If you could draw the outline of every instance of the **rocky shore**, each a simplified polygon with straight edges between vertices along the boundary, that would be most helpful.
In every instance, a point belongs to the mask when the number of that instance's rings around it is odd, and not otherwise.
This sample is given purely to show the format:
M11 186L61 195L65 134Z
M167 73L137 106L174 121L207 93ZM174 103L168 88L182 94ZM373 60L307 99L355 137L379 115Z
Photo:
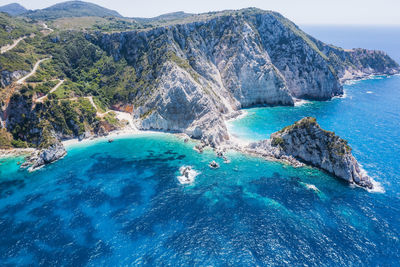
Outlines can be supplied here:
M231 149L247 154L256 156L260 156L270 161L277 161L297 167L302 167L308 165L316 167L350 183L369 189L373 189L373 180L365 174L357 161L351 153L351 149L348 145L346 141L337 136L333 133L322 129L317 123L315 118L307 117L271 135L271 138L257 142L245 144L229 140L213 148L217 157L223 158L225 163L229 163L229 159L225 156L225 152ZM29 171L35 171L46 165L54 162L64 157L67 153L62 142L56 142L43 150L27 149L1 150L0 153L4 156L17 156L30 154L20 168L29 168ZM182 168L180 171L179 181L183 184L188 184L193 183L196 172L190 168ZM210 145L200 141L195 145L194 149L200 153ZM175 134L186 143L189 136L182 134ZM218 168L213 162L209 164L211 168ZM125 134L138 134L139 132L130 132L124 131ZM112 132L109 136L117 136L118 132ZM148 132L140 132L146 134Z
M18 157L21 156L28 156L35 152L36 150L33 148L14 148L12 149L0 149L0 158Z
M292 105L308 100L328 100L343 94L342 84L349 79L363 78L370 75L389 75L399 73L400 66L384 52L364 49L347 50L324 43L303 32L297 25L275 12L251 8L242 10L218 12L211 16L201 14L192 21L151 28L146 30L106 33L85 33L85 40L111 56L116 61L125 60L136 76L136 80L130 84L133 93L129 95L129 101L123 98L117 103L118 107L135 106L129 111L132 127L145 131L157 131L184 134L201 142L195 147L200 153L206 145L215 148L232 146L248 153L255 153L271 159L277 159L298 166L308 162L346 180L362 185L364 180L359 175L358 166L346 152L348 162L355 170L347 174L340 173L334 165L330 166L322 159L317 160L312 152L306 155L299 151L286 150L269 140L252 147L246 147L231 140L225 121L240 114L240 109L262 105ZM28 121L43 121L43 113L48 117L48 129L52 130L56 139L61 140L80 136L79 126L87 128L81 138L88 138L86 131L106 135L112 128L91 118L83 123L69 123L73 133L65 134L65 128L56 125L52 112L36 112L29 99L16 94L3 109L9 116L2 121L7 121L7 130L26 129L36 134L29 137L28 132L21 132L22 139L41 148L44 138L38 139L44 129L34 124L23 125ZM65 156L65 148L56 141L47 145L29 159L33 170ZM7 84L11 73L5 73L1 84ZM315 149L310 142L309 151ZM26 113L30 119L25 121Z
M307 117L277 132L272 134L270 139L265 140L251 144L244 148L243 151L262 156L269 159L271 158L283 161L295 166L301 166L305 164L319 168L333 175L350 183L369 189L373 188L372 179L366 175L352 154L351 149L347 142L333 133L322 129L317 123L315 118Z
M65 149L65 148L61 142L57 142L44 149L34 151L21 166L21 168L29 168L29 171L34 171L39 169L46 165L54 162L64 157L67 153Z

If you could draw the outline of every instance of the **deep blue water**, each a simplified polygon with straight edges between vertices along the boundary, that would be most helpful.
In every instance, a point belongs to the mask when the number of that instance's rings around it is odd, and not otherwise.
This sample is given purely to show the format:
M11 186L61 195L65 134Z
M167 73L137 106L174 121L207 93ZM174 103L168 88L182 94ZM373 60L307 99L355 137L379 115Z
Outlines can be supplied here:
M301 25L300 28L309 34L322 41L331 44L348 49L357 48L378 49L386 52L394 59L398 62L400 62L400 26L362 26L346 25L342 26L328 25L321 26L315 25Z
M297 107L260 108L248 110L248 116L229 124L232 133L242 138L255 140L266 138L273 132L305 116L315 116L322 127L332 130L349 141L355 155L373 178L382 184L385 193L372 193L360 188L355 188L316 169L292 167L233 152L228 154L232 164L225 164L210 151L200 154L193 150L193 143L186 144L174 136L161 134L120 138L109 144L106 140L69 147L65 158L34 173L18 170L17 159L0 159L0 265L90 266L228 265L274 265L397 266L400 260L400 76L356 82L345 87L347 97L325 102L313 102ZM200 173L192 186L181 186L176 178L181 165L190 165ZM212 159L222 164L220 169L212 170L207 165Z

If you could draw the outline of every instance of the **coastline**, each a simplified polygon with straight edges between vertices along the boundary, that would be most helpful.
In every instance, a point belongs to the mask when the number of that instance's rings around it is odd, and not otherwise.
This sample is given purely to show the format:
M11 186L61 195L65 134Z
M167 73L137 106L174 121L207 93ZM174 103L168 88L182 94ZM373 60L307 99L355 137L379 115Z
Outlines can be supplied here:
M171 134L167 132L155 131L146 131L130 129L121 129L123 130L119 130L113 131L108 134L104 136L93 136L86 138L80 140L80 139L76 138L65 140L62 141L62 145L63 144L65 148L68 148L79 145L85 145L91 143L102 141L107 141L107 140L133 136L137 137L138 136L154 135L159 134Z
M75 138L61 141L62 145L67 149L75 146L84 145L97 142L106 141L112 139L154 135L159 135L164 134L176 136L186 143L188 139L192 141L200 142L199 140L193 139L183 133L174 133L163 131L145 130L139 130L130 124L126 128L110 132L104 136L90 136L83 139ZM263 158L264 160L277 162L295 167L295 168L300 167L309 166L292 157L282 158L277 158L262 152L263 151L255 151L248 148L248 145L255 141L251 140L246 140L234 135L228 130L229 140L226 141L218 145L214 150L216 153L221 149L224 151L233 150L243 154L255 157ZM28 156L39 150L32 148L28 148L26 149L7 149L0 150L0 158L14 158L22 156ZM241 119L249 115L249 112L245 110L239 110L226 116L225 124ZM346 81L346 85L350 85L358 81L373 79L382 79L393 75L370 75L367 77L354 79ZM384 193L385 191L381 184L372 178L374 189L367 191L370 192L375 192ZM313 102L304 100L298 100L295 105L296 107ZM344 95L332 98L332 99L348 97L345 90ZM308 167L315 168L310 166Z
M34 148L13 148L11 149L0 149L0 159L5 158L12 158L24 156L28 156L37 150Z

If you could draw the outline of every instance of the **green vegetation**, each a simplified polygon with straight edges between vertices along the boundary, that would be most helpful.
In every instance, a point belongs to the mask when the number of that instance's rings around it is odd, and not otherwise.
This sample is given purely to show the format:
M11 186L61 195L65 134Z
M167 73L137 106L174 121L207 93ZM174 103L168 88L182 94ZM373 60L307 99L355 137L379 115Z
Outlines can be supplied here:
M93 101L95 104L99 112L102 113L106 112L107 108L104 104L104 103L101 102L98 97L93 97Z
M140 24L135 21L136 20L131 19L115 17L103 17L87 16L85 17L81 17L59 18L55 20L50 22L51 27L60 30L88 31L115 32L126 31L130 30L143 29L147 27Z
M9 149L13 147L12 144L13 138L11 134L4 129L0 129L0 149Z
M57 140L55 136L54 135L54 131L52 125L46 120L42 120L38 125L39 128L42 129L40 138L40 142L38 146L39 149L45 149L49 147L53 144L57 142Z
M78 136L84 133L86 129L90 130L94 122L97 121L96 116L96 111L89 101L81 97L78 101L70 101L66 100L56 101L48 101L43 104L40 111L40 117L47 121L52 128L57 132L59 132L65 135Z
M106 17L110 16L117 17L122 17L118 12L104 8L98 5L86 2L80 1L69 1L67 2L60 3L44 9L32 11L24 14L24 16L37 20L52 20L60 18L77 17L85 17L89 16L102 17Z
M22 14L26 12L27 12L27 8L26 10L24 7L17 3L10 3L12 4L5 5L0 7L0 12L4 12L10 15L11 16L17 16Z
M113 125L119 125L120 121L116 118L116 114L115 112L111 112L109 113L104 116L104 120L110 124Z
M277 132L277 136L272 136L272 143L270 143L274 146L281 145L283 148L284 140L278 135L286 133L290 133L299 129L306 129L309 134L313 135L315 131L311 131L311 128L316 127L318 128L328 137L329 143L327 144L330 151L332 151L338 155L342 156L346 153L351 153L351 147L349 146L347 141L343 139L338 136L333 132L322 129L317 123L315 118L311 117L307 117L300 120L289 126L288 126Z
M30 77L25 81L30 82L43 82L53 80L57 78L61 78L60 79L64 78L64 76L61 72L61 74L54 69L54 66L50 59L46 61L42 62L40 66L34 75Z
M32 89L37 93L44 95L48 93L53 87L57 85L59 81L58 80L54 81L49 81L38 84Z
M54 92L51 97L57 99L61 99L78 96L86 96L93 95L100 102L99 107L104 109L117 102L131 100L135 91L134 84L136 77L134 68L128 65L125 60L116 61L97 46L88 41L82 32L63 32L56 35L51 35L41 45L54 57L49 61L29 80L31 81L46 81L58 78L67 79L65 83ZM57 42L52 42L55 38L57 38Z
M2 46L13 43L13 41L21 37L28 35L32 33L37 33L38 31L37 26L19 18L14 18L4 13L0 13L0 46Z
M65 99L74 97L78 96L82 96L82 87L79 86L79 84L74 83L70 81L66 81L52 93L49 95L49 99Z
M279 133L283 133L286 132L291 131L294 129L298 129L298 128L302 129L305 128L309 128L312 126L319 126L316 121L316 118L312 117L306 117L301 120L298 121L291 125L285 127L281 130L277 132Z
M42 42L40 36L36 36L33 38L27 38L19 43L17 47L5 53L0 55L0 72L5 70L11 72L20 70L29 71L32 69L34 64L40 59L46 57L46 54L41 47Z
M126 31L140 29L148 28L150 26L146 25L142 25L133 20L129 19L125 19L112 17L108 17L105 21L105 22L100 23L98 22L92 25L91 29L94 30L105 32Z
M19 139L15 140L11 140L13 141L11 143L14 148L28 148L29 146L27 142L25 141L23 141Z
M272 146L281 146L283 149L285 142L283 139L284 138L278 137L273 137L271 143Z

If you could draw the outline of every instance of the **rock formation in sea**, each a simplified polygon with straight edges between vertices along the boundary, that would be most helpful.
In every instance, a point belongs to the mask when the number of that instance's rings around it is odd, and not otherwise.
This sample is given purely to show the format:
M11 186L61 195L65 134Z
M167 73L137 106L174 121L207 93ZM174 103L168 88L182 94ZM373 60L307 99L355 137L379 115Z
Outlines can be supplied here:
M59 142L58 142L49 146L48 148L40 150L36 155L32 156L31 157L29 161L33 163L29 169L31 171L32 171L36 170L47 164L53 163L54 162L64 157L67 153L63 145Z
M318 125L315 118L307 117L277 132L272 134L270 139L250 144L248 148L251 152L267 156L286 160L291 158L307 164L320 168L337 177L366 188L372 189L373 185L370 177L368 177L352 154L350 147L345 140L339 137L332 132L324 130Z
M182 166L179 171L180 172L180 176L177 177L180 183L184 185L188 184L192 184L195 180L195 177L199 174L190 166Z
M63 144L59 140L56 135L53 131L49 129L48 125L44 125L44 129L41 133L41 138L43 141L39 143L41 144L38 150L37 150L30 155L25 163L21 166L22 168L29 167L29 171L34 171L44 166L44 165L52 163L64 157L67 153Z

